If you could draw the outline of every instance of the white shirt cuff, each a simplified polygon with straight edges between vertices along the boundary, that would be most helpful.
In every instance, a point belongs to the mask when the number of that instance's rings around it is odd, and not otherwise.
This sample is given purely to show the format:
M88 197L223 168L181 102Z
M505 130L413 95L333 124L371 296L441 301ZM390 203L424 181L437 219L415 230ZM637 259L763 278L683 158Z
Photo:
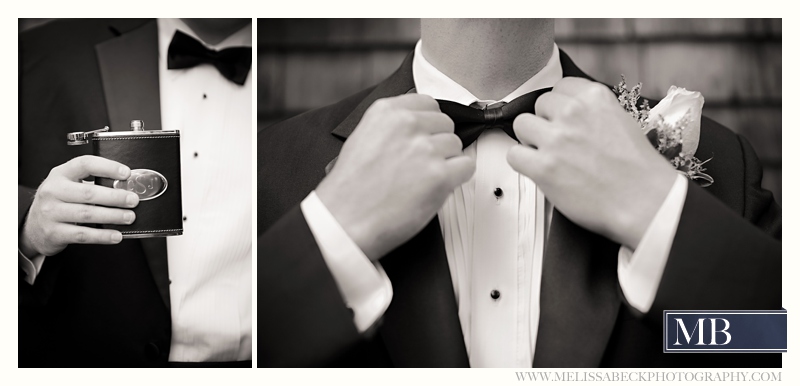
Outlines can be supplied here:
M45 259L45 255L37 255L29 259L18 247L18 264L21 269L27 274L25 281L32 285L39 273Z
M636 250L632 251L623 245L620 249L618 257L618 277L621 288L629 304L641 312L646 313L650 310L656 295L668 258L681 215L688 187L688 179L679 173L676 180L662 205L648 227Z
M354 312L354 322L359 332L364 332L380 318L389 306L393 295L391 283L383 268L377 262L373 264L353 241L317 196L315 192L311 192L301 203L301 210L328 267L346 304Z

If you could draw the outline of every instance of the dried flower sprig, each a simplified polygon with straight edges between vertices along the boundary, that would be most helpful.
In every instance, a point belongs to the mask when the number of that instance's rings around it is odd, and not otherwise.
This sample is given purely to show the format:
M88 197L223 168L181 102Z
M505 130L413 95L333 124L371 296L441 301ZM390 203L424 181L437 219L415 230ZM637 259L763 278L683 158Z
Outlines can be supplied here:
M712 159L701 161L692 154L684 153L683 148L685 131L693 122L693 116L699 117L699 110L696 116L690 108L675 122L666 122L663 116L659 115L652 117L648 100L641 98L642 83L639 83L629 90L624 75L621 75L622 81L612 89L617 95L620 104L639 124L642 130L655 148L680 172L704 187L710 186L714 181L710 175L706 174L703 165ZM638 105L640 99L644 101ZM699 136L699 127L697 135Z

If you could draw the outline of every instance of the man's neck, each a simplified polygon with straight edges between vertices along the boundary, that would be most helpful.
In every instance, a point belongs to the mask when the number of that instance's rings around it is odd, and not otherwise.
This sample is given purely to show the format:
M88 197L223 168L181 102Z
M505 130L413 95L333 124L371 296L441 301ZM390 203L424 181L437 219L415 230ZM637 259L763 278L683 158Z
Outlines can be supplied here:
M215 45L221 42L226 38L238 31L251 22L251 19L180 19L193 30L202 41L209 45Z
M554 43L554 23L552 19L422 19L421 26L422 51L426 60L443 73L465 88L481 100L498 100L503 98L537 73L545 66L551 57Z

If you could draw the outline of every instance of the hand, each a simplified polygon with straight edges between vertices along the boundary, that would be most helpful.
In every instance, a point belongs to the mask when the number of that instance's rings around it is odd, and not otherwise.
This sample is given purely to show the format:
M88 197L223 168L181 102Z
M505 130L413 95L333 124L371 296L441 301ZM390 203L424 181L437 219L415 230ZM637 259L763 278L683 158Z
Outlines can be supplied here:
M415 235L429 222L455 188L469 180L475 169L474 160L462 154L462 143L454 133L453 121L440 111L437 102L431 97L418 94L406 95L378 100L365 113L362 119L343 147L334 168L316 189L317 195L350 237L370 259L376 260Z
M552 91L539 97L535 106L536 115L522 114L514 120L514 130L522 144L510 149L507 159L512 168L535 181L548 198L567 218L586 229L604 236L632 249L636 248L644 233L666 197L676 177L675 170L651 145L635 120L622 109L613 93L601 84L578 78L564 78L556 84Z
M69 244L118 244L122 239L122 234L118 230L99 229L78 225L78 223L119 224L131 224L136 219L133 211L107 207L132 208L138 205L139 200L136 194L128 191L82 183L81 180L89 176L104 177L123 180L130 176L130 169L120 163L96 156L80 156L52 169L48 176L38 188L21 233L19 243L21 251L28 256L40 255L51 256L63 250Z

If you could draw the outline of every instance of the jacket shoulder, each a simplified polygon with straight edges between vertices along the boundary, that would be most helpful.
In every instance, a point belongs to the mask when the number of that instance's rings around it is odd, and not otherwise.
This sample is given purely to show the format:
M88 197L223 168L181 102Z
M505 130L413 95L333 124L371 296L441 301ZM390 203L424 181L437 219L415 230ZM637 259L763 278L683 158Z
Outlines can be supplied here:
M258 132L257 145L257 174L258 220L257 229L260 234L290 208L300 203L305 196L314 189L325 176L325 166L338 156L343 141L331 133L373 89L366 89L331 105L316 109L264 128Z
M760 186L762 169L758 157L744 138L713 119L703 116L701 120L701 127L699 144L695 156L701 161L707 161L703 166L708 170L704 171L714 179L714 183L706 189L732 209L738 213L744 214L746 203L748 185L756 184Z
M120 36L153 20L154 19L58 19L19 33L19 45L21 51L30 52L44 52L68 54L72 50L82 46L93 46L103 41Z
M375 87L372 87L358 92L330 105L314 109L268 126L260 130L258 134L259 138L270 136L290 128L294 130L299 127L314 130L325 131L329 133L351 113L355 108Z
M301 148L309 150L314 149L316 145L342 143L339 139L335 138L331 133L355 108L374 88L368 88L330 105L312 110L266 127L259 130L257 139L258 157L257 165L259 170L271 159L280 154L284 150L288 150Z

